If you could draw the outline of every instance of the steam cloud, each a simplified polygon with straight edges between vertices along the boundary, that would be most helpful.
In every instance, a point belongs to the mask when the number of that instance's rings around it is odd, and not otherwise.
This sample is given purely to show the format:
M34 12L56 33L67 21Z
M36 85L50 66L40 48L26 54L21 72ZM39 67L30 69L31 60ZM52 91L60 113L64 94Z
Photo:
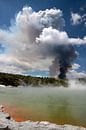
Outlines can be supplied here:
M82 38L84 39L76 38L69 38L68 35L63 29L65 25L65 21L63 17L62 11L59 9L54 8L52 9L47 9L43 11L41 10L37 12L33 11L34 10L30 7L24 7L16 16L14 21L8 29L9 30L4 30L0 29L0 43L4 44L6 47L6 52L0 56L0 63L3 63L7 65L11 66L17 70L18 70L18 68L22 68L22 73L27 71L28 70L35 70L39 69L40 70L44 70L48 71L49 70L51 76L53 76L58 75L60 79L61 77L62 79L66 78L66 74L68 70L72 65L72 63L77 56L77 54L73 47L73 44L85 44L86 42L86 37ZM4 62L3 58L4 56L6 60Z

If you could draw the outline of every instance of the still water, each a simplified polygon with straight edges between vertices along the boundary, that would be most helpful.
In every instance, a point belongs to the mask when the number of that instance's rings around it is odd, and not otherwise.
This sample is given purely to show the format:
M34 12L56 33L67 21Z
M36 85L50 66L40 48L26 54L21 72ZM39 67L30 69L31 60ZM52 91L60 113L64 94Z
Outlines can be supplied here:
M70 89L66 88L48 87L39 88L32 87L29 87L25 88L0 88L0 104L4 105L7 112L9 112L12 117L18 121L28 120L39 121L48 121L53 123L62 124L69 124L85 126L86 128L86 89Z

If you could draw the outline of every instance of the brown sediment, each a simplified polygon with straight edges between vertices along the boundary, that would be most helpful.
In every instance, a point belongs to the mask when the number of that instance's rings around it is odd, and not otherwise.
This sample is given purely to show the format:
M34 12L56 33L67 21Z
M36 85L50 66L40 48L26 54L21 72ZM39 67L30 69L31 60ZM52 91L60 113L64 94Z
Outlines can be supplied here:
M5 112L9 113L9 114L15 121L19 122L26 121L26 119L25 118L21 116L21 114L23 110L23 108L21 108L21 111L19 108L13 107L12 106L10 107L11 106L4 104L6 105L2 105L5 107Z

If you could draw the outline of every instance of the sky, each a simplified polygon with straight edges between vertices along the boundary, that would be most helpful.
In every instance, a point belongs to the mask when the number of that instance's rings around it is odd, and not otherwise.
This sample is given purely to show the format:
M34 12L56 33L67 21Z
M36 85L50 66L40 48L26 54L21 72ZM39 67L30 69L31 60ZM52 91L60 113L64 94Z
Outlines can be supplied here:
M28 75L39 76L55 76L59 75L60 71L60 68L64 65L65 65L68 77L82 77L86 76L86 0L0 0L0 72L13 73ZM66 46L70 46L68 48L72 54L69 53ZM65 55L66 52L69 56ZM69 60L63 60L67 58ZM62 46L63 50L61 48ZM72 48L74 49L69 49Z

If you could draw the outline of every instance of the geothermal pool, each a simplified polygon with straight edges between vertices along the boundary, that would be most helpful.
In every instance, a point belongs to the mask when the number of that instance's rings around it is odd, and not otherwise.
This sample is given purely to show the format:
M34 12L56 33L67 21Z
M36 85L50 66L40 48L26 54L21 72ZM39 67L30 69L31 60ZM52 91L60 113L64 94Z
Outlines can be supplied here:
M36 88L32 87L20 88L0 88L0 104L4 105L5 106L5 110L10 113L11 116L18 121L30 120L37 121L48 121L53 123L62 124L70 124L84 126L86 127L86 89L81 89L61 88L63 87L59 88L55 87L51 86L53 87L45 87L41 88L37 87Z

